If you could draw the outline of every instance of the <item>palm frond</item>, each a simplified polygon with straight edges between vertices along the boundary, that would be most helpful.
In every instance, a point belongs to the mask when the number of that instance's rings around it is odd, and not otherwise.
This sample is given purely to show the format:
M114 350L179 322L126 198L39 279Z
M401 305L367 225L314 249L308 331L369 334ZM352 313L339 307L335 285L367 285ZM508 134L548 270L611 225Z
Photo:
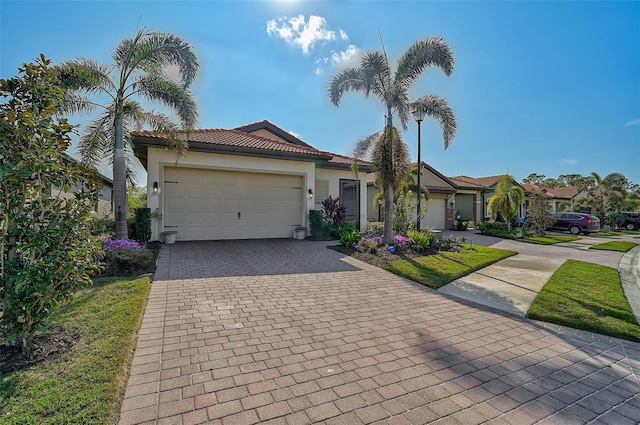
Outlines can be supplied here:
M89 93L96 93L102 91L107 92L115 89L111 80L108 67L93 60L82 58L64 61L53 68L56 70L61 87L66 90L79 91Z
M89 113L96 109L97 105L90 100L89 97L81 95L73 91L69 90L64 90L63 98L58 108L60 114L66 114Z
M431 66L435 66L439 68L449 77L453 71L455 61L453 53L448 43L444 38L435 35L431 35L415 42L399 59L395 79L401 84L407 87L412 85L427 67Z
M175 110L184 127L191 128L196 124L198 116L197 110L197 106L190 92L185 89L171 80L159 75L147 74L138 78L134 86L134 90L138 91L141 95L152 101L159 101Z
M79 140L77 150L81 164L89 168L97 170L103 159L108 148L104 148L111 144L111 139L113 131L113 115L110 110L107 110L86 126Z
M410 158L408 148L395 127L387 126L379 137L377 142L373 148L371 159L373 165L377 172L377 180L380 186L386 187L387 183L393 183L394 188L401 184L408 171Z
M354 158L361 159L369 158L374 146L380 138L382 132L379 131L363 138L358 141L354 149L353 154Z
M443 134L444 144L444 148L447 149L455 136L457 128L457 122L453 111L446 101L441 97L434 95L428 95L418 98L413 104L414 108L424 111L428 116L438 120Z
M411 114L412 110L412 105L410 102L406 88L394 81L393 90L391 99L391 103L393 107L397 113L403 130L407 130L409 124L412 118Z
M360 70L361 68L364 78L366 93L372 92L389 107L392 93L391 71L386 57L380 51L371 51L364 54L361 59Z
M360 69L354 68L346 68L341 71L332 78L329 84L328 91L328 95L331 102L334 106L339 107L342 96L348 91L361 91L368 97L368 92L365 88L364 77Z

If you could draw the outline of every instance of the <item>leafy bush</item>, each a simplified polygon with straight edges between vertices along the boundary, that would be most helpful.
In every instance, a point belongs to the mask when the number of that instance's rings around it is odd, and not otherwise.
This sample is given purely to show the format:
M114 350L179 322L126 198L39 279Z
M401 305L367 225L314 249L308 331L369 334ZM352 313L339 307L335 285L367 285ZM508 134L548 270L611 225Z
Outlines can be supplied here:
M151 212L150 208L143 207L143 208L135 208L134 216L130 223L129 230L129 237L133 240L137 241L145 245L151 239Z
M455 237L451 235L449 237L445 238L439 240L434 243L434 247L440 251L445 251L460 252L460 244L465 240L462 238Z
M344 222L346 215L346 207L341 201L339 197L334 199L330 196L322 202L322 206L324 215L324 220L336 226L337 226Z
M382 235L384 230L384 222L367 222L366 227L366 231L369 233L375 234Z
M414 250L423 251L431 247L432 240L433 236L432 232L422 230L424 231L409 231L408 236L412 242L412 246Z
M547 229L553 225L554 221L552 217L551 208L547 197L542 193L533 191L530 196L530 203L527 209L527 222L531 229L537 236L541 236L545 235Z
M496 236L496 232L508 232L507 223L485 221L479 224L478 228L482 234L485 234L491 236Z
M340 241L342 245L348 248L352 248L361 238L362 236L360 232L354 228L348 229L350 228L345 228L344 230L340 231L339 236Z
M0 253L0 336L13 346L21 346L23 353L30 354L33 347L32 339L36 332L44 330L51 314L63 303L71 299L80 287L92 284L91 275L99 269L98 255L100 251L99 241L90 234L89 219L98 191L97 179L90 171L68 160L64 155L71 143L70 134L73 128L65 118L57 118L58 107L64 96L63 90L57 86L56 72L48 67L50 63L42 54L36 63L24 64L19 70L21 75L7 80L0 78L0 97L7 98L0 105L0 159ZM75 199L65 199L56 195L55 187L69 192L69 188L83 188L75 192Z
M103 238L102 241L105 254L105 262L107 266L106 270L108 275L126 275L142 271L151 266L153 259L153 252L145 248L137 242L132 240Z
M99 237L115 237L115 220L112 218L102 218L94 217L89 220L89 229L92 235Z
M310 232L312 237L315 238L326 236L324 233L323 220L323 212L319 210L309 210L309 216Z

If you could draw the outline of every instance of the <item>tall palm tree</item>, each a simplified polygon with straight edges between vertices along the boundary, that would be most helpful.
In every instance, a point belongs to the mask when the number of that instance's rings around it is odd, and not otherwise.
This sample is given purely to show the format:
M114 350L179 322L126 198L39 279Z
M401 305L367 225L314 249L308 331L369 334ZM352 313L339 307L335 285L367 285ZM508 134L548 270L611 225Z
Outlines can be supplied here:
M393 117L396 113L404 130L406 130L413 110L421 109L429 116L438 120L442 129L445 150L454 138L457 126L454 113L445 100L435 95L422 96L411 102L409 98L408 90L428 66L437 66L448 76L453 72L454 58L449 45L444 39L438 36L429 36L413 43L405 53L400 56L395 73L391 70L386 52L372 51L364 54L361 58L359 66L342 70L331 79L328 89L328 95L333 105L339 107L343 95L349 91L362 92L367 98L371 94L380 100L387 109L385 129L364 138L358 142L354 150L354 156L359 159L369 155L377 172L378 186L384 190L384 224L383 239L385 243L391 243L392 239L394 189L399 185L408 168L409 160L408 149L393 123Z
M197 107L189 90L190 86L198 74L199 64L191 46L178 36L141 29L131 38L126 38L119 43L112 55L114 63L108 66L83 58L66 61L56 67L61 84L66 90L64 112L72 113L91 112L97 107L103 107L103 112L85 128L80 138L78 150L82 164L96 169L104 158L113 164L114 194L113 198L117 238L127 239L127 179L134 180L133 163L134 159L130 132L147 124L157 131L167 133L174 149L180 151L186 148L175 136L177 127L167 115L146 109L132 96L138 95L150 101L158 101L174 110L184 128L192 128L197 120ZM88 95L97 95L108 100L106 104L93 103Z
M499 211L503 215L507 222L507 225L510 230L511 221L516 217L519 207L523 203L525 194L523 188L516 184L514 178L508 175L506 175L501 178L496 187L495 194L489 199L488 208L489 214L495 219Z

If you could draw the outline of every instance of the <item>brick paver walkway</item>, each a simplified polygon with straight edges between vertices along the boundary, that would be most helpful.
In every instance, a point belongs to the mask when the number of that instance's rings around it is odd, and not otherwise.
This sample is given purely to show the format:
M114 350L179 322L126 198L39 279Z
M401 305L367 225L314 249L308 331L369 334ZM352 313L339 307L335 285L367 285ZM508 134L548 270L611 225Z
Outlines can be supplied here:
M640 345L521 319L439 293L325 248L326 243L289 240L265 241L186 243L164 246L143 321L121 412L120 423L196 424L346 424L583 424L637 424L640 419Z

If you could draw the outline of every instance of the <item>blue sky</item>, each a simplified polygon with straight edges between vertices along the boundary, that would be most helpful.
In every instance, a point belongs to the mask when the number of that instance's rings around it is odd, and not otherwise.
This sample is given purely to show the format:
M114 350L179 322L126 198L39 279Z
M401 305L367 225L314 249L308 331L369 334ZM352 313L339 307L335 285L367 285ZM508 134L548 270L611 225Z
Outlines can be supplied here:
M340 68L356 64L360 53L380 49L379 28L392 64L415 40L434 33L448 40L457 59L453 74L448 78L438 69L428 69L410 91L412 97L435 93L447 99L458 120L457 137L445 152L438 123L427 119L422 125L422 158L445 175L487 176L509 172L519 180L534 172L551 177L573 173L579 174L620 172L640 184L640 2L569 2L273 1L127 1L0 1L0 6L0 78L16 76L18 66L43 53L55 62L82 56L111 64L111 53L121 39L132 36L138 27L179 34L193 46L201 64L201 73L192 89L200 109L199 128L230 128L266 119L322 150L349 155L357 139L382 129L385 110L377 99L354 93L344 95L340 109L331 105L326 94L329 80ZM417 148L417 125L414 121L403 134L415 160ZM89 119L85 116L73 116L72 122L83 124Z

